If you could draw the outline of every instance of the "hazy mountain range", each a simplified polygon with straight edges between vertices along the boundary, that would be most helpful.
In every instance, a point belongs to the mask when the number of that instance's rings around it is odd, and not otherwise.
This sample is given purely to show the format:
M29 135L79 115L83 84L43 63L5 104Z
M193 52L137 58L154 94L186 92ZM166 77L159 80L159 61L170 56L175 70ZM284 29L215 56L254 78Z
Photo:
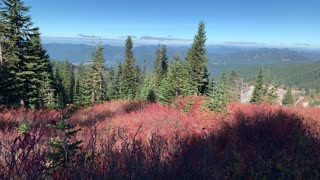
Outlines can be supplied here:
M209 64L281 64L304 63L311 63L316 61L320 61L320 53L316 52L308 52L292 50L288 49L246 48L227 46L208 46L207 49ZM73 63L77 64L81 62L86 62L90 61L91 48L89 45L79 44L44 44L44 48L49 52L50 56L53 60L65 60L67 59ZM158 46L148 45L134 47L134 52L136 59L138 65L143 65L145 60L149 68L152 66ZM117 61L122 61L124 58L124 46L118 46L104 45L104 56L106 60L106 65L111 65L116 64ZM167 47L169 59L176 55L178 55L184 58L189 47Z
M262 65L268 75L268 77L276 82L286 84L291 86L294 85L302 87L313 88L315 83L320 81L320 52L314 51L306 51L294 49L262 48L247 48L228 46L207 46L208 60L208 70L211 75L219 76L223 72L229 73L233 70L237 71L245 80L252 81L256 78L257 72ZM52 60L68 60L75 64L90 62L91 47L89 45L79 44L44 44L44 48L48 51ZM158 46L148 45L143 46L138 46L134 47L134 53L138 64L142 66L145 60L149 69L152 69L153 63ZM124 46L118 46L104 45L104 56L106 60L106 66L116 65L118 61L123 61L124 57ZM183 59L187 53L188 47L175 47L169 46L167 49L169 58L171 58L175 55L180 55Z

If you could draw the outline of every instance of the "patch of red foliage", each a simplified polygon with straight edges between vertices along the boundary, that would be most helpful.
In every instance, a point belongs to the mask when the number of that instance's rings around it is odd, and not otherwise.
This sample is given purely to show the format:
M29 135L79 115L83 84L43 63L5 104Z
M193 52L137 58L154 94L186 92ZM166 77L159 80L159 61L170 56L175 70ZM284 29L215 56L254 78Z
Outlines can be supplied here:
M113 101L100 104L97 104L87 108L78 110L72 114L71 121L72 123L77 124L81 126L86 126L94 124L101 121L104 121L111 118L116 115L119 115L129 113L133 111L137 111L142 109L148 105L148 103L146 102L136 101L116 100L118 101Z
M278 106L229 103L227 111L219 114L206 110L203 106L204 101L203 97L188 97L178 99L174 106L165 106L160 104L135 101L113 101L74 111L68 121L79 126L82 130L73 139L83 140L82 148L76 157L71 167L53 175L54 178L61 178L67 175L76 179L80 177L87 178L134 179L196 179L247 178L284 178L288 179L297 178L317 178L320 172L320 109L314 108L289 108ZM14 174L15 170L11 168L13 163L7 163L14 157L25 159L24 163L16 163L22 172L31 174L30 177L37 177L45 172L46 139L53 137L54 133L40 133L48 131L47 127L32 126L29 136L19 135L13 127L11 132L3 131L0 135L0 150L7 153L0 154L0 166L4 167L5 171L0 171L0 178ZM21 110L6 111L0 112L0 122L9 124L15 122L9 126L16 127L23 120L31 123L38 122L42 118L47 122L59 117L58 112L41 111L25 112ZM28 171L27 166L32 166L40 172ZM36 153L26 156L29 149ZM32 142L28 146L26 142Z
M27 122L31 125L35 125L41 123L47 124L49 122L57 119L61 116L59 111L51 110L52 111L42 110L36 110L16 109L10 109L2 108L4 109L0 109L0 130L4 131L5 130L10 131L12 130L23 122Z
M197 111L183 112L179 108L175 108L171 106L166 106L155 103L149 105L142 110L120 115L118 115L111 119L111 121L103 123L99 125L99 129L114 128L120 128L127 129L129 133L134 133L139 126L142 126L140 131L139 136L148 140L154 132L155 132L164 137L171 137L175 135L182 136L189 134L198 134L208 132L213 129L218 124L217 116L213 113L207 113L203 111L201 113Z

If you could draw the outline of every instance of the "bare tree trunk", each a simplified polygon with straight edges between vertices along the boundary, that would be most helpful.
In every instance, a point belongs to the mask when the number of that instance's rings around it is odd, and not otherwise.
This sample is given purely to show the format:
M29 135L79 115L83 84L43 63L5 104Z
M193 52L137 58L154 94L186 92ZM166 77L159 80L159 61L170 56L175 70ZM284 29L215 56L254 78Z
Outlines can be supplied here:
M20 105L21 107L25 107L25 103L24 99L20 99Z

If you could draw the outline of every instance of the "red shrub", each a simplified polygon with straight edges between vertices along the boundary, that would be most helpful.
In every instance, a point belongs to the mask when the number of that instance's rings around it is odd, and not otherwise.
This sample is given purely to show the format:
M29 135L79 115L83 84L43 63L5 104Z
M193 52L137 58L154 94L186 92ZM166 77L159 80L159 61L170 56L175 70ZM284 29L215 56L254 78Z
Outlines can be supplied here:
M67 113L72 113L70 119L65 120L77 125L82 129L72 140L83 140L82 147L68 170L62 173L58 171L52 174L52 178L60 179L66 177L74 179L84 178L89 179L204 179L238 178L249 179L261 177L271 179L315 178L319 175L320 147L320 110L315 108L287 108L276 106L233 103L228 104L228 112L219 114L203 109L203 97L188 97L177 100L176 107L135 101L112 101ZM55 122L59 117L59 113L55 111L40 111L4 110L0 113L0 122L3 128L0 134L0 178L26 177L23 173L30 174L29 178L35 178L45 175L46 167L47 140L51 137L55 137L58 133L48 129L45 125L49 122ZM15 129L23 120L31 124L29 134L19 135ZM15 176L18 169L21 173ZM30 148L32 153L27 153Z
M53 111L39 110L28 110L24 109L20 108L22 109L2 109L0 113L0 130L4 131L5 130L14 130L12 129L16 127L22 122L27 122L31 123L29 124L34 126L40 124L48 124L46 123L52 120L55 120L60 117L60 113L57 111L51 110Z

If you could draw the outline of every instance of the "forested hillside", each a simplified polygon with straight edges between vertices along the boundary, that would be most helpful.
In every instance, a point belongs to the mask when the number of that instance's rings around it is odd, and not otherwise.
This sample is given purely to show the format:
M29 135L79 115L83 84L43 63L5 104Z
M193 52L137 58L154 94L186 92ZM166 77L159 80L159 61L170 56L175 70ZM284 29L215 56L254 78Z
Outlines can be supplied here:
M315 89L319 89L320 79L320 63L310 63L306 64L293 64L279 65L269 64L263 65L263 67L266 77L272 81L278 84L283 84L294 87L298 88ZM256 73L261 66L261 65L242 66L240 65L237 72L247 81L251 81L255 79Z

